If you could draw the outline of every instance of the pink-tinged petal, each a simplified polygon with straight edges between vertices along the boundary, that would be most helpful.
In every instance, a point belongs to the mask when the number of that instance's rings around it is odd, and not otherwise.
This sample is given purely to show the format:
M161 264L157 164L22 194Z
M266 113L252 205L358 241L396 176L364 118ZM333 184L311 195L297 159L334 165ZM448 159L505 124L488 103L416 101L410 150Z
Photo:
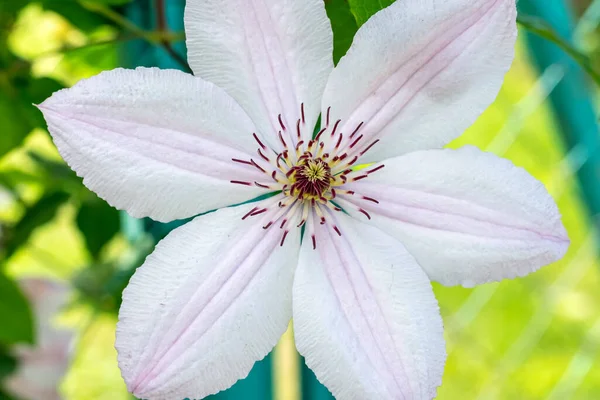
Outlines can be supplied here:
M516 167L509 161L469 146L456 150L445 149L416 152L384 161L384 168L370 175L367 179L346 186L356 194L344 197L344 201L351 201L366 210L372 218L370 222L400 240L425 270L431 279L446 285L460 285L467 286L525 275L562 258L570 244L556 204L543 185L524 170ZM371 197L380 202L361 200L361 196Z
M19 363L16 373L8 377L4 382L6 389L14 395L26 400L58 400L62 398L58 390L61 381L68 368L70 361L70 352L74 335L73 331L57 327L54 322L56 315L67 302L69 294L68 287L61 284L43 279L23 279L19 283L31 305L36 325L36 344L32 346L17 346L15 353Z
M362 135L362 145L355 147L357 151L376 140L381 139L365 156L364 162L376 161L417 150L441 147L460 135L494 100L501 86L505 74L512 62L517 31L515 0L398 0L392 5L376 14L360 28L348 53L340 62L331 75L325 91L322 107L325 116L329 106L331 124L341 118L340 131L350 134L362 123L357 136Z
M124 293L117 329L116 347L119 354L119 365L128 388L137 397L151 400L192 398L199 399L227 388L248 374L255 362L266 356L286 329L291 317L291 295L294 269L297 263L299 247L299 229L292 230L281 247L282 231L276 227L264 230L265 221L257 217L242 219L252 206L240 206L220 210L197 218L169 234L135 273Z
M257 187L231 184L231 180L254 182L265 177L258 169L234 162L233 158L247 160L257 150L252 134L255 128L246 114L225 92L212 84L179 71L139 68L135 70L118 69L102 73L94 77L80 82L72 88L57 92L40 106L58 150L71 168L84 178L84 184L115 207L126 210L135 217L149 216L160 221L165 221L188 217L216 208L246 201L265 192Z
M437 303L427 276L414 259L399 242L375 228L359 222L339 212L338 225L343 236L338 235L328 224L316 226L317 248L313 250L311 241L303 240L298 268L294 279L293 306L294 329L297 348L317 377L333 394L337 400L358 399L430 399L436 396L436 388L440 386L446 357L442 321Z
M185 23L189 62L195 74L222 87L243 106L265 138L276 149L278 145L276 134L281 128L277 115L282 114L282 121L288 131L295 132L297 120L301 118L301 105L304 104L305 126L302 132L305 139L310 139L319 113L322 94L328 77L333 68L332 53L332 33L322 0L187 0L185 12Z

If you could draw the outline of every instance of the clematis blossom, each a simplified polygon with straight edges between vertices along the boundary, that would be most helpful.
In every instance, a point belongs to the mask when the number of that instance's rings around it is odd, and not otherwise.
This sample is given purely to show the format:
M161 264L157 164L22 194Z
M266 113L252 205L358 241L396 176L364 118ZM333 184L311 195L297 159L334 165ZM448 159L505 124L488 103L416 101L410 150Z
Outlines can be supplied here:
M316 375L337 399L432 399L441 381L446 357L442 321L430 281L467 286L525 275L561 258L570 244L557 207L541 183L509 161L471 147L454 150L441 148L468 128L495 98L512 61L517 30L515 0L400 0L375 15L358 30L350 50L334 69L332 58L332 33L322 0L188 0L185 11L188 57L194 74L150 68L115 69L58 92L40 106L59 152L90 188L112 205L137 217L150 217L161 222L197 216L165 237L134 275L123 295L116 340L122 376L132 394L147 399L201 398L227 388L248 374L255 362L268 355L293 318L296 346Z

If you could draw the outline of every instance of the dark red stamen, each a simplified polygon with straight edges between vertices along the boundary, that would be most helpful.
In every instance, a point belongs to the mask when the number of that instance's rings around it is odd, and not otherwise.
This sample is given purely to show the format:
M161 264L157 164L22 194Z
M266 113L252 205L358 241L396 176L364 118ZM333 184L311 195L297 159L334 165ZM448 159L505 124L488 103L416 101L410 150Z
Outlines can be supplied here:
M341 120L338 119L335 124L332 131L331 135L332 137L334 136L337 129L341 121Z
M379 139L378 139L373 142L365 149L360 152L360 155L363 155L369 150L377 143L379 142Z
M297 136L299 140L301 138L300 123L301 121L299 120L301 119L297 120L296 129L297 127Z
M334 225L333 228L338 235L341 236L343 235L341 233L337 226Z
M355 129L351 135L350 134L350 138L351 138L357 133L359 129L363 126L364 122L361 122Z
M242 220L244 220L248 217L252 215L252 213L258 209L259 208L255 207L254 208L250 210L247 214L242 217Z
M327 128L324 128L320 130L316 136L314 140L317 141L318 141L321 135L325 132Z
M286 126L284 124L282 120L282 116L280 113L278 116L278 120L280 125L284 131L286 130Z
M279 138L282 143L285 149L286 147L287 149L287 145L282 135L282 133L280 130L278 133Z
M363 138L363 137L362 133L358 138L354 140L349 147L352 148Z
M262 153L261 149L257 149L258 154L262 157L265 161L270 162L270 160L267 156Z
M366 216L367 216L368 219L371 220L371 217L368 212L361 208L362 209L357 210L362 213Z
M383 164L381 165L380 165L373 169L367 171L367 174L370 174L375 172L385 167L385 165Z
M250 160L251 164L264 173L266 173L266 170L261 167L252 159Z
M362 199L373 202L377 204L379 204L379 201L373 198L365 196L362 196Z
M331 107L329 107L327 108L326 117L326 125L328 128L330 121L330 113Z
M263 150L266 150L266 146L262 143L256 134L257 133L253 133L253 136Z
M259 182L254 182L254 183L256 186L269 189L270 187L270 186L258 183Z
M301 103L301 119L303 124L305 124L305 116L304 107L304 103Z
M250 165L253 165L252 162L239 159L233 158L232 157L232 161L239 163Z
M288 231L284 231L284 233L280 244L281 248L283 245L285 240L288 233Z
M313 246L313 250L316 249L316 238L314 234L312 235L311 236Z
M343 134L341 133L340 133L337 143L335 147L335 149L338 149L341 143L343 138Z
M232 180L229 182L236 184L238 184L248 186L252 186L252 183L248 182Z

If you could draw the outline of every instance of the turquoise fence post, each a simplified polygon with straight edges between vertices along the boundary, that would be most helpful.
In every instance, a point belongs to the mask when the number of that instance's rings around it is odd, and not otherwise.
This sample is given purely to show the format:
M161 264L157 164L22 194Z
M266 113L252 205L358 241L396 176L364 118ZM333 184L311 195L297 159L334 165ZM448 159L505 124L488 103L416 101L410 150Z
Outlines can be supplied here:
M565 67L565 77L556 87L549 97L560 132L568 149L577 149L582 151L584 161L577 173L577 178L581 188L581 193L591 216L596 217L600 212L600 138L597 121L597 117L594 111L591 95L592 91L597 89L592 81L574 61L554 44L533 34L524 31L528 44L529 51L535 64L541 71L552 65L557 64ZM574 24L574 19L572 11L564 0L520 0L518 4L519 12L529 15L537 16L549 23L562 38L572 43Z
M158 20L156 5L162 5L166 24L171 32L183 31L183 15L185 0L165 0L161 1L141 0L135 0L122 9L126 16L140 27L151 30L156 28ZM248 377L238 382L230 389L209 397L212 400L272 400L273 394L271 356L269 355L264 360L257 362ZM128 44L122 55L122 65L129 67L135 67L139 66L182 69L182 65L160 46L154 46L142 40L135 40ZM173 230L187 221L177 221L167 224L158 223L149 219L139 220L130 217L123 212L122 224L123 230L127 237L134 240L145 232L150 233L157 242ZM183 42L172 44L173 49L185 59L186 48Z

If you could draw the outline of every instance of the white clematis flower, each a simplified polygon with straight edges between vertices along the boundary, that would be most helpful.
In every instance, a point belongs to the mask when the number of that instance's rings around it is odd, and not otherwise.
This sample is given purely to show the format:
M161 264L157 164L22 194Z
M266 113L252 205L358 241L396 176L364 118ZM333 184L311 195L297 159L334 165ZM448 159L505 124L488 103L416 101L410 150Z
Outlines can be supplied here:
M471 285L524 275L563 257L569 243L556 206L541 183L508 161L470 147L457 150L439 149L467 129L495 98L513 58L516 29L515 0L401 0L377 14L360 28L347 55L333 68L332 35L322 0L188 0L185 16L189 60L196 77L174 70L145 69L108 71L55 94L40 106L60 153L88 186L111 204L137 217L147 216L162 221L184 218L272 193L273 197L200 216L167 236L135 274L124 294L116 343L121 371L130 391L142 399L200 398L230 387L271 350L293 316L296 344L308 365L338 399L431 399L441 382L445 359L442 322L429 280L449 285ZM320 114L322 124L315 138L312 131ZM353 167L364 163L375 163L362 170Z

